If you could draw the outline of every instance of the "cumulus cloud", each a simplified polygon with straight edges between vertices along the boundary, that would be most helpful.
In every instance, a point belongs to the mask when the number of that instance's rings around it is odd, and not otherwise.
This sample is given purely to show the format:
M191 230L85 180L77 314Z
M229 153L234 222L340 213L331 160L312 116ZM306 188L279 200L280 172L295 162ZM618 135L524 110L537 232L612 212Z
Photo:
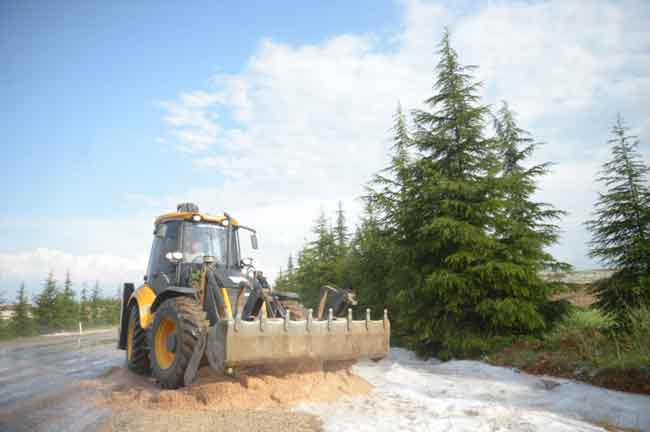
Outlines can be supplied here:
M493 105L505 98L518 113L523 126L546 143L536 157L557 162L553 173L541 182L540 198L570 212L562 222L563 240L553 251L561 258L580 266L596 265L585 257L587 235L582 224L588 216L598 187L592 183L597 168L607 156L606 139L616 111L629 112L630 120L639 123L642 140L649 138L648 119L643 117L643 108L650 93L650 31L643 20L650 12L648 4L638 1L589 3L573 1L521 2L491 2L474 11L459 11L435 2L405 1L403 27L387 41L370 35L341 35L314 45L293 45L264 40L241 72L214 77L214 87L203 96L215 105L203 104L201 117L217 109L229 112L235 122L218 122L221 132L210 149L196 154L196 166L216 171L227 179L219 187L187 191L187 195L210 205L217 203L240 210L258 222L270 245L270 264L276 269L290 251L295 251L308 235L308 228L322 206L332 212L338 199L346 204L354 221L360 209L357 199L371 175L387 163L391 118L399 100L406 109L419 107L432 90L435 47L446 24L451 28L453 43L464 63L478 65L477 78L483 82L484 102ZM183 94L174 104L190 109ZM280 230L276 218L291 223Z
M195 201L205 210L216 213L229 209L241 222L259 229L263 250L259 263L273 275L310 235L309 229L322 208L332 216L340 199L348 213L348 221L356 222L362 207L358 199L372 174L387 165L393 114L399 101L405 110L421 107L424 99L432 94L436 46L446 25L451 29L453 44L465 64L477 64L476 78L482 81L484 102L494 106L504 99L518 112L521 125L544 143L535 158L556 162L553 172L540 183L539 198L569 212L561 225L564 232L561 243L552 250L558 257L583 268L598 265L585 257L588 234L581 223L588 217L599 186L592 182L599 165L608 157L607 138L616 113L620 111L642 141L641 150L650 155L650 121L646 107L650 94L650 28L646 25L650 4L641 0L603 1L485 2L470 10L435 1L407 0L402 3L402 24L399 30L387 36L344 34L313 44L293 44L264 39L239 71L212 76L208 88L182 90L176 99L160 103L167 132L158 141L161 146L173 145L193 159L196 168L215 173L214 186L188 187L185 192L172 196L147 197L131 193L128 200L146 204L150 210L170 210L175 202ZM128 250L142 250L147 236L152 213L145 222L121 221L119 225L130 233ZM118 239L100 239L115 256L122 256ZM101 221L94 231L110 230L111 221Z
M35 281L42 281L50 270L59 281L63 280L67 271L70 271L77 292L83 283L90 284L100 280L104 295L114 295L117 289L118 284L127 281L137 282L142 280L146 263L146 255L129 257L103 254L75 255L60 250L44 248L38 248L34 250L15 253L0 253L0 274L3 279L14 281L30 281L27 286L29 292L34 293L39 291L41 286L35 286Z
M207 150L216 143L221 130L215 114L207 109L218 103L224 103L221 95L217 93L210 93L203 91L194 91L181 94L178 101L162 102L161 105L166 111L163 121L174 128L173 135L178 143L176 147L180 152L193 153Z

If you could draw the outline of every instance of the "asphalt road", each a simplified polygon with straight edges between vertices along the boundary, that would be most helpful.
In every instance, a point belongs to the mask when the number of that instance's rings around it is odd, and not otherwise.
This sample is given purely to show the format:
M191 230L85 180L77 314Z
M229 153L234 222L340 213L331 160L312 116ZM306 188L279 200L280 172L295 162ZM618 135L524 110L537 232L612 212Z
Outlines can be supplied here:
M83 380L96 377L112 366L122 365L124 361L123 352L116 349L116 329L80 335L54 336L47 336L0 343L0 431L64 431L111 430L111 410L106 408L99 408L90 402L93 390L82 385Z

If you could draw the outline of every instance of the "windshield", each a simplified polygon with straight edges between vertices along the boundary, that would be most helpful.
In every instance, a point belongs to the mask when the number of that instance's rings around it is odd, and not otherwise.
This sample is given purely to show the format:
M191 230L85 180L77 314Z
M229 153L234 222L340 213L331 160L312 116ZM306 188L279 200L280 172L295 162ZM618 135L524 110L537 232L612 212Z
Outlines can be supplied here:
M203 256L211 256L215 258L219 264L225 265L226 261L227 228L217 224L199 223L185 223L184 225L182 250L184 262L197 263L203 263ZM236 232L233 232L231 254L231 264L236 263L237 249Z

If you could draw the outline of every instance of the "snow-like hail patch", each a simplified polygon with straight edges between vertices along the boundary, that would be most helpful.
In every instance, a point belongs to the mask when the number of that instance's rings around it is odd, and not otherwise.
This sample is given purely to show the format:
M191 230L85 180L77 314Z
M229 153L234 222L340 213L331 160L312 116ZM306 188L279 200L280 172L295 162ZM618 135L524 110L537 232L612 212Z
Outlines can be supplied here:
M344 399L333 404L302 404L297 409L317 415L323 419L325 430L330 431L548 431L554 432L585 431L605 431L597 423L650 431L650 397L612 391L564 379L536 377L507 368L497 367L474 361L457 361L443 362L418 360L412 352L393 348L389 357L377 363L361 362L353 370L374 385L375 389L368 396Z

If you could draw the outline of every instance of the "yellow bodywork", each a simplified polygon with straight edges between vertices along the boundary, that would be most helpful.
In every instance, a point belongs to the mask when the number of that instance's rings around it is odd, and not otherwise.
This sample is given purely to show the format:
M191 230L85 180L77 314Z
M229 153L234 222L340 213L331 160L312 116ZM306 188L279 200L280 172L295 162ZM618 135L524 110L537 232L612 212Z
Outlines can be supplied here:
M222 294L227 311L227 318L229 319L233 319L233 314L231 304L229 297L228 292L226 288L221 288Z
M139 310L140 324L142 328L147 328L151 325L153 318L150 309L156 297L155 293L146 283L139 287L131 296L129 300L129 304L135 301Z
M149 328L153 321L153 315L151 312L151 306L156 298L155 292L145 283L134 292L129 300L129 304L136 303L139 310L140 324L142 328ZM226 288L221 288L224 301L226 307L226 311L228 319L233 319L233 314L230 299ZM203 293L205 289L205 278L203 274L201 292Z
M217 223L222 223L228 219L224 216L218 215L219 216L214 216L201 213L189 212L174 212L161 215L155 221L156 225L160 223L172 220L192 220L195 215L200 216L202 221ZM236 219L232 218L231 219L233 226L237 226L238 222Z

